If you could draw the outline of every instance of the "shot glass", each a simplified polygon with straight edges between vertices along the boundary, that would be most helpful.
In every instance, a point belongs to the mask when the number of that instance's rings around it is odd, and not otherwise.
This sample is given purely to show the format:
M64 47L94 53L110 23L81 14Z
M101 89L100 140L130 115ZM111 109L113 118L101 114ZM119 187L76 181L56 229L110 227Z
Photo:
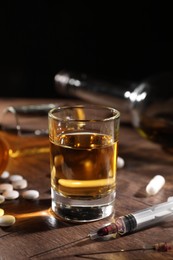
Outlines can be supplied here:
M48 116L49 129L50 151L51 188L52 204L52 210L54 214L64 220L72 222L90 222L105 218L111 215L114 211L115 206L116 190L117 151L120 117L120 113L116 109L107 107L92 105L78 105L76 106L65 106L55 108L49 111Z

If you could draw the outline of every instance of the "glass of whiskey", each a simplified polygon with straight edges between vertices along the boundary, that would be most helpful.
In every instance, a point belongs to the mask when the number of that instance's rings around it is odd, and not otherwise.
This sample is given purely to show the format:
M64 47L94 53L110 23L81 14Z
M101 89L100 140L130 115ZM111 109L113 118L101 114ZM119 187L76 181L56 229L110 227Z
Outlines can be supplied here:
M51 182L52 210L54 214L64 220L72 222L90 222L105 218L111 215L114 211L116 192L116 173L118 137L119 133L120 113L116 109L108 107L93 105L78 105L74 106L61 106L50 110L48 114L49 135L50 147L50 160Z

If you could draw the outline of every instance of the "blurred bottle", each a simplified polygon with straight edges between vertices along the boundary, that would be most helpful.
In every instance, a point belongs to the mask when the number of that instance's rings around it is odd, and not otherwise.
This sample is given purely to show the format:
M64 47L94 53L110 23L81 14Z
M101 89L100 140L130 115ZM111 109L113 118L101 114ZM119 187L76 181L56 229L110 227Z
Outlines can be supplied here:
M0 137L0 176L2 172L6 169L8 162L9 158L8 145L4 139Z
M77 97L89 102L111 106L119 109L121 113L127 113L127 109L122 112L123 108L128 108L131 114L131 120L132 124L141 136L151 141L159 144L167 151L173 153L173 73L169 72L154 76L145 80L141 83L127 82L111 83L94 79L85 74L74 73L69 71L61 71L55 75L55 86L57 93L68 96ZM118 100L121 100L121 108L119 108ZM124 104L122 107L122 98L124 100Z
M58 104L39 104L37 105L9 106L4 109L0 115L0 174L8 167L9 160L25 156L34 156L41 153L49 153L48 123L48 111L52 108Z

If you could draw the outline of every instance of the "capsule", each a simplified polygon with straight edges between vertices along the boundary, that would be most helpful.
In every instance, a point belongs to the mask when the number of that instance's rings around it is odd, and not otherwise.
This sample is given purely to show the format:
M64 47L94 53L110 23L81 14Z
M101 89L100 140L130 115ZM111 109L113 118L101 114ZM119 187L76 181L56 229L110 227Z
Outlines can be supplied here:
M149 195L154 195L158 193L164 185L165 183L165 178L161 175L157 175L153 178L152 178L146 187L146 193Z

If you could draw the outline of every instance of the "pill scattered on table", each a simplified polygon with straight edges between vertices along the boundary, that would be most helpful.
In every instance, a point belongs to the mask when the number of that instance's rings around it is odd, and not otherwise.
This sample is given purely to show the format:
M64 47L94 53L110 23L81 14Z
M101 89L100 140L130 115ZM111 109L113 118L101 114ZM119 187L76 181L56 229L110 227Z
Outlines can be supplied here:
M23 198L31 200L37 199L39 196L39 192L36 190L26 190L28 191L24 191L22 194Z
M3 216L4 214L4 210L0 208L0 216Z
M117 168L123 168L125 164L125 162L123 158L118 156L117 161Z
M9 190L7 191L13 190L13 186L11 184L7 183L2 183L4 184L0 184L0 193L2 193L7 190Z
M13 225L16 221L15 217L11 215L4 215L0 217L0 226L6 227L4 226L9 226Z
M9 179L11 182L18 181L23 179L23 176L19 175L15 174L17 175L11 175L9 178Z
M4 195L5 199L10 200L17 199L19 196L19 192L15 190L9 191L11 190L6 190L8 191L3 192L3 197Z
M1 179L7 179L10 175L11 174L7 171L6 171L2 172L2 174L0 176Z
M11 174L7 171L5 171L0 175L0 179L3 179L3 183L0 184L0 204L1 204L6 200L13 200L17 199L20 195L21 194L22 197L28 200L34 200L38 198L39 196L39 191L35 190L26 190L21 193L20 193L17 190L25 189L28 185L28 184L27 180L23 178L23 176L17 174L9 175ZM5 214L3 209L1 207L0 209L0 227L5 227L13 225L16 221L15 217L11 215ZM5 178L6 179L8 179L9 180L4 183ZM7 182L11 181L10 182L10 183Z
M13 181L12 184L14 189L25 189L26 188L28 184L27 185L27 180L23 179L21 180Z
M158 193L164 185L165 183L165 178L161 175L157 175L153 177L150 181L146 187L146 193L149 195L154 195Z
M5 201L5 197L2 195L0 195L0 204L4 202Z

